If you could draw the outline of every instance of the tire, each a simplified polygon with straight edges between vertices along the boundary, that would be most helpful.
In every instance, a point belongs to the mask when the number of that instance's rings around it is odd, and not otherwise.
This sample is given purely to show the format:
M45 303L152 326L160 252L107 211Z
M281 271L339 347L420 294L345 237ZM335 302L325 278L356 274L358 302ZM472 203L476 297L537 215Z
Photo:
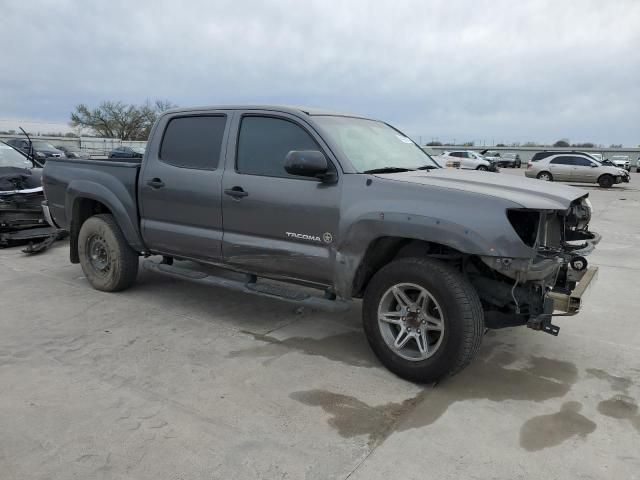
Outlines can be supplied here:
M130 247L112 215L108 214L100 214L88 218L81 226L78 239L78 252L82 269L88 281L94 289L110 292L120 291L129 288L135 282L138 270L138 253Z
M478 166L476 170L481 171L488 171L488 167L487 167L483 165L479 165L481 166Z
M607 174L603 174L605 175L600 176L598 180L598 184L603 188L609 188L613 186L614 182L614 180L612 176Z
M478 295L470 283L459 273L444 263L435 259L410 257L397 260L386 265L375 274L367 286L363 301L363 326L370 346L379 359L390 371L407 380L420 383L436 382L457 373L470 363L479 349L484 331L483 311ZM425 290L430 297L427 301L429 305L423 310L430 314L428 322L421 317L422 313L414 313L414 318L400 318L405 308L400 309L394 287L406 288L405 294L410 296L412 287L417 290L412 300L417 300L419 289ZM405 333L410 330L414 336L398 350L392 344L401 338L403 327ZM389 324L379 320L379 314L385 312L394 317ZM424 354L418 344L418 336L428 345ZM432 321L438 316L440 320L440 331ZM427 325L426 341L420 334ZM428 325L437 328L431 331ZM409 325L414 325L413 331Z
M553 177L551 173L549 172L543 171L538 174L536 178L537 178L544 181L553 181Z

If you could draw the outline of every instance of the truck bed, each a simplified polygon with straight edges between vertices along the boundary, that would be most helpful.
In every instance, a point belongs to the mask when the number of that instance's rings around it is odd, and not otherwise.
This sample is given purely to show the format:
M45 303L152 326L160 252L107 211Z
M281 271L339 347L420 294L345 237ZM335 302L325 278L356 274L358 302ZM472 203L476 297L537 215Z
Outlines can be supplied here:
M124 214L127 218L137 220L138 216L137 197L137 184L142 158L118 158L101 160L85 159L52 158L45 164L43 178L46 195L49 207L59 227L69 230L74 207L73 200L78 192L91 192L101 196L113 199L111 207L114 215L118 216Z

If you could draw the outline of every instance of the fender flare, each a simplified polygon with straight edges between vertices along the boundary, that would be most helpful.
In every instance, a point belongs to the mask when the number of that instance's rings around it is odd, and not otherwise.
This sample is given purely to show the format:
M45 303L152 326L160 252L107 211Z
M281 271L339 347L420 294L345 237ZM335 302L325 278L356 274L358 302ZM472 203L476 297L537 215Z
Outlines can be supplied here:
M68 184L65 205L65 211L68 218L72 219L72 226L74 221L74 214L81 199L88 199L96 201L104 205L111 212L127 241L133 249L139 252L144 252L146 248L142 239L137 222L137 214L135 218L131 218L126 207L120 198L132 198L130 194L124 187L117 186L117 190L122 190L120 197L116 193L99 183L87 180L74 180ZM137 208L134 203L130 208L136 208L137 213ZM78 231L81 225L77 225Z

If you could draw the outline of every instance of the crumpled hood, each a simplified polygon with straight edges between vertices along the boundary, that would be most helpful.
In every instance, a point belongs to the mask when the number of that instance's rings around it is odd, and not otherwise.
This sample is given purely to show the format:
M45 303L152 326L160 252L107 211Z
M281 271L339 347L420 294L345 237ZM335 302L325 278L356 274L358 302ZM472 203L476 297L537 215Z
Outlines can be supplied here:
M447 169L439 169L427 171L414 171L375 175L380 178L428 186L451 189L501 198L518 204L524 208L554 210L567 210L570 206L571 202L589 194L584 190L570 186L507 174Z

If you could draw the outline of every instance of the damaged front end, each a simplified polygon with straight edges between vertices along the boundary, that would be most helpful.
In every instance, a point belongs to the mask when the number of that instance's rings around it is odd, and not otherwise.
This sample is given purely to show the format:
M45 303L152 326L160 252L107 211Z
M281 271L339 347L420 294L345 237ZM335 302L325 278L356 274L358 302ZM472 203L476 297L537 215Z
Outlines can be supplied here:
M499 328L520 325L525 325L557 336L559 328L551 323L552 316L577 314L581 310L583 296L597 276L597 267L589 267L586 258L600 241L600 235L588 230L593 208L586 195L570 203L570 208L564 211L552 210L515 209L507 211L508 219L520 239L532 249L533 255L529 258L516 258L481 256L481 265L475 265L476 270L470 277L482 300L485 308L485 322L488 328Z
M64 232L48 224L45 218L42 206L44 195L38 176L32 175L31 171L10 167L0 168L0 248L21 244L27 244L24 253L36 253L45 249L58 239L64 237Z

